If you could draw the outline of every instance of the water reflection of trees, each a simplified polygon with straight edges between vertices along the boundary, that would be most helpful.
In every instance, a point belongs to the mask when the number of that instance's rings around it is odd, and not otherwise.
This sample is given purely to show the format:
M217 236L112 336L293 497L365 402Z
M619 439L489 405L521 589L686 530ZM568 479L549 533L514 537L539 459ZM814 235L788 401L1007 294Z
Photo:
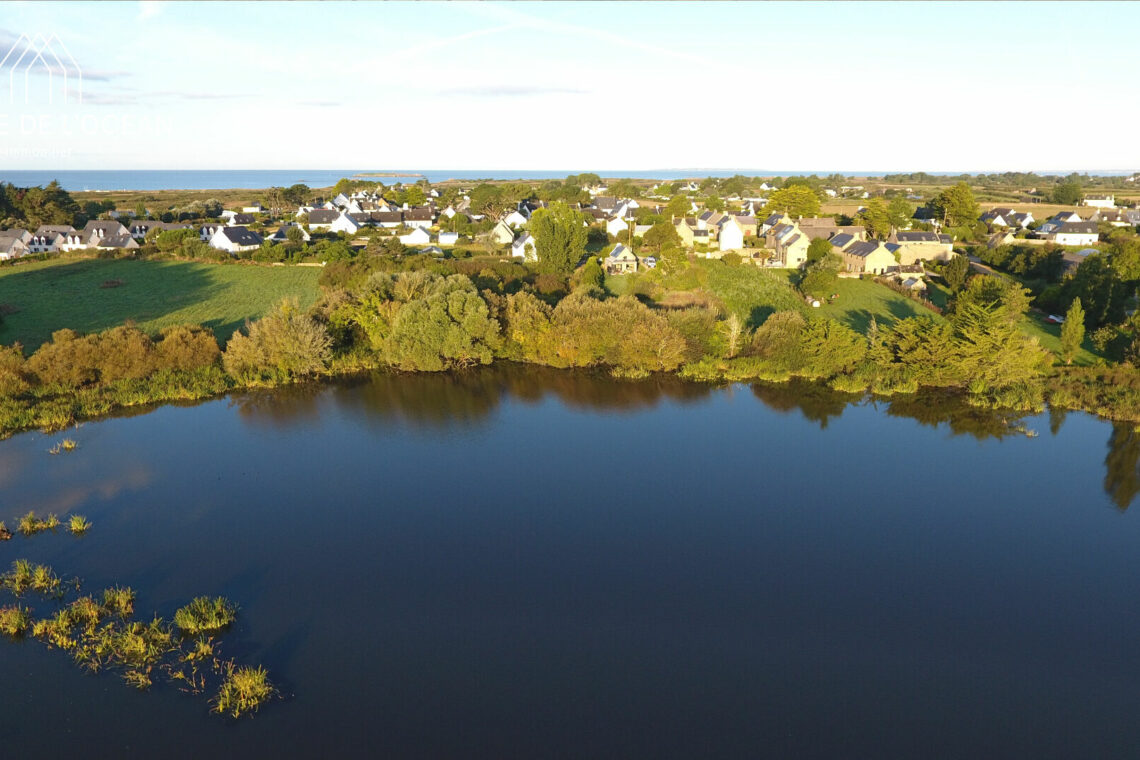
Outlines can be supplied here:
M825 429L831 419L840 417L848 404L862 400L862 395L842 394L817 383L803 382L791 382L783 384L755 384L751 386L752 393L769 408L781 412L798 411L808 420L819 424L821 429Z
M638 380L615 379L603 372L557 370L538 366L501 363L467 372L406 374L384 373L341 380L332 384L312 383L235 396L233 401L245 419L260 424L294 426L319 421L322 404L331 402L339 411L361 418L422 428L449 429L480 424L496 411L504 399L537 404L551 397L575 409L621 413L651 408L664 401L691 403L711 397L717 386L686 382L672 375ZM1024 414L983 409L969 405L961 396L945 392L927 391L888 399L884 410L888 416L911 419L927 427L945 426L952 434L999 440L1024 434ZM797 411L823 429L840 417L849 404L863 402L863 396L839 393L817 383L795 382L784 384L751 386L752 394L768 408L782 412ZM1113 425L1105 461L1104 490L1120 509L1126 509L1140 492L1140 434L1129 425ZM1066 416L1063 410L1049 410L1049 428L1056 436Z
M1114 424L1108 443L1108 453L1105 459L1105 470L1104 489L1119 509L1126 510L1140 491L1140 433L1131 424Z
M923 391L918 393L892 397L885 411L890 416L912 419L924 426L935 427L945 424L953 435L969 435L981 440L992 438L1000 440L1012 436L1025 434L1022 424L1026 414L1017 412L986 409L971 405L959 395L943 391Z
M674 376L653 377L642 380L615 379L603 372L557 370L538 366L498 363L489 367L449 373L381 373L336 381L331 385L308 384L243 395L235 399L241 413L253 422L290 425L319 418L321 400L326 398L346 413L366 419L426 428L449 429L477 424L489 417L505 398L534 404L553 396L571 408L617 412L649 408L665 400L688 402L710 397L712 386L685 382Z

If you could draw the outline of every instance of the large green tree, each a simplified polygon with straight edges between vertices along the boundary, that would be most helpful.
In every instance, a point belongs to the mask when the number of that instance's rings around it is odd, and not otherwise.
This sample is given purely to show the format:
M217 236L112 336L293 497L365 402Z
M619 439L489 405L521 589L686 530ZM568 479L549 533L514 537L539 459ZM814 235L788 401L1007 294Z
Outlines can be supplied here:
M887 207L888 218L890 225L896 229L905 229L910 225L915 209L903 196L898 195L891 199Z
M794 218L799 217L812 217L817 216L820 210L820 200L818 194L811 188L805 185L794 185L771 192L768 203L765 207L765 214L778 213L785 213Z
M1053 188L1052 195L1052 199L1054 203L1064 205L1075 205L1080 201L1082 194L1082 189L1079 182L1073 180L1069 180L1060 183Z
M564 203L553 203L547 207L536 210L530 219L529 228L534 237L539 269L548 273L568 274L573 271L584 255L588 235L582 214Z
M930 202L930 206L941 220L949 226L963 226L972 224L980 217L980 208L970 187L965 181L960 181L955 185L943 191Z
M1076 297L1067 312L1061 331L1061 351L1062 357L1066 364L1071 364L1074 357L1080 349L1085 334L1084 313L1080 299Z
M887 205L882 199L876 198L869 201L865 207L857 215L859 223L863 225L870 237L882 240L889 236L892 226Z

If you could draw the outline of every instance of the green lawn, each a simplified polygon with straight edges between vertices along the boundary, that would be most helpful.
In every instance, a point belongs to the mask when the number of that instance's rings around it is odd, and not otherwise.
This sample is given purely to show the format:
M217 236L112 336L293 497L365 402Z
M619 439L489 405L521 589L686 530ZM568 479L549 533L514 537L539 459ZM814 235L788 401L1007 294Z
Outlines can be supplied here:
M836 291L840 296L832 303L824 302L820 308L811 310L840 322L862 333L867 333L873 316L880 327L886 327L901 319L916 316L928 316L940 321L942 317L913 300L871 280L849 279L839 279Z
M804 308L804 301L792 287L785 276L749 265L731 266L717 260L698 260L697 265L704 268L706 275L704 286L724 303L728 309L743 318L750 327L757 327L771 314L777 311L800 310Z
M1043 347L1059 356L1061 349L1060 334L1061 326L1047 322L1044 315L1036 311L1030 310L1021 326L1025 333L1038 338L1039 343ZM1081 349L1073 359L1073 365L1088 366L1096 363L1099 357L1086 332L1086 337Z
M21 343L30 354L56 330L69 327L83 333L111 328L132 319L143 330L154 332L168 325L191 323L207 325L223 342L248 318L259 318L284 296L296 297L303 308L313 304L318 294L319 267L274 267L132 260L54 260L0 268L0 313L4 313L0 331L0 344ZM121 286L102 288L102 283L120 279Z

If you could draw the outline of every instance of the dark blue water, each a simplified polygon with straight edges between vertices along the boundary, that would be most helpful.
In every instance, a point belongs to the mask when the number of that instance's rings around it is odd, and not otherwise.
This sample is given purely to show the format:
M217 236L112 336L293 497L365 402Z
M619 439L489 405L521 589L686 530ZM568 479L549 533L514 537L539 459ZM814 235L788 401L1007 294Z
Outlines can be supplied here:
M84 578L91 589L119 581L139 590L138 609L168 614L193 595L220 592L241 603L242 621L224 643L227 654L267 665L289 698L236 725L208 715L203 701L163 687L137 694L109 675L88 676L35 641L0 642L0 733L5 757L117 756L212 757L1135 757L1140 731L1134 712L1140 665L1134 634L1140 625L1140 515L1127 508L1137 490L1138 436L1081 414L1024 420L1040 437L1011 434L1003 420L923 398L895 405L858 403L803 389L713 389L670 382L621 383L577 374L497 368L465 376L396 377L242 397L85 425L71 434L81 446L69 456L46 453L58 436L27 434L0 443L0 509L7 520L30 508L87 514L95 527L83 540L60 534L0 543L0 564L22 555Z
M378 170L357 169L327 170L13 170L0 169L0 181L22 186L44 185L55 179L67 191L82 191L264 188L302 183L314 188L333 186L339 179ZM524 170L517 171L490 169L482 170L409 170L394 170L420 175L413 177L359 177L388 184L417 181L421 176L434 183L452 179L473 181L483 179L508 180L530 180L563 179L569 175L592 171L606 178L633 178L667 180L682 178L727 177L739 174L750 176L807 176L814 172L795 171L775 172L763 170L672 169L628 171L622 170L568 170L546 171ZM878 173L861 173L856 176L873 176Z

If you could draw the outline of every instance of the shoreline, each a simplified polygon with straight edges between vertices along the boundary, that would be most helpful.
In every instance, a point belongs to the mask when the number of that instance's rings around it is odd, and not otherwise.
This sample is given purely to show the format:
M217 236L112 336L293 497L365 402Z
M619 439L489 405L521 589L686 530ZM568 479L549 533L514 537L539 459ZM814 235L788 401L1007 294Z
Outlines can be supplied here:
M1107 408L1083 404L1070 394L1070 404L1057 397L1062 388L1048 388L1050 382L1063 374L1042 378L1043 396L1040 405L1013 407L990 403L978 403L963 387L919 385L910 390L843 389L826 380L790 374L779 377L734 372L731 366L685 365L673 371L635 373L606 365L566 368L509 359L497 359L489 363L440 371L404 370L386 365L364 366L359 364L331 367L322 373L279 381L242 382L214 367L204 368L205 373L191 370L160 373L144 378L76 389L36 399L22 409L24 422L0 426L0 440L37 430L47 435L85 423L150 413L164 406L190 406L235 395L274 391L307 386L324 387L341 382L364 381L379 374L400 377L430 376L461 377L493 368L510 372L536 370L565 375L586 375L615 383L635 384L666 381L718 389L738 385L785 389L796 386L831 395L847 404L871 401L893 401L934 397L959 403L974 412L1008 418L1011 432L1017 432L1020 418L1057 410L1082 412L1107 422L1140 424L1140 416L1112 416ZM0 412L10 416L19 397L0 397Z

